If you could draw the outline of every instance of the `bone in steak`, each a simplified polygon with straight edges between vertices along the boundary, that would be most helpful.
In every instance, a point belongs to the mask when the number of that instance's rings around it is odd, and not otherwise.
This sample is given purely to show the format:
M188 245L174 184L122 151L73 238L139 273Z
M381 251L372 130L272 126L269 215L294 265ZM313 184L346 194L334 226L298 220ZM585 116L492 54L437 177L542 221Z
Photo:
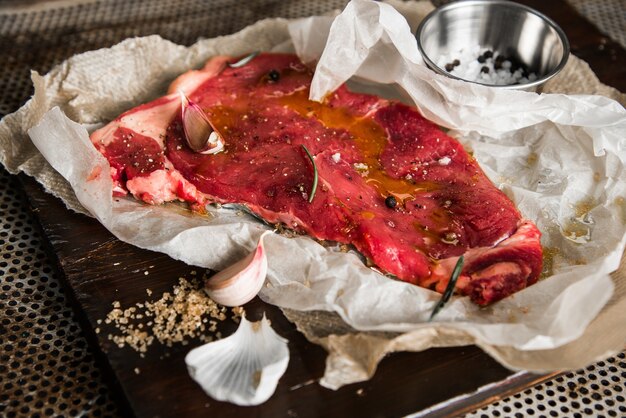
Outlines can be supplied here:
M543 264L539 231L533 223L523 219L511 201L488 180L476 162L459 143L420 115L415 108L369 95L350 92L344 85L320 103L307 100L312 74L294 55L262 54L241 68L228 68L229 57L213 57L202 70L186 72L172 84L168 95L126 112L91 136L94 144L109 160L117 194L129 193L151 205L181 199L200 211L207 202L241 203L270 223L280 223L316 238L352 244L378 268L405 281L442 292L460 255L466 260L456 290L481 305L492 303L537 281ZM214 155L195 154L186 144L181 123L179 89L204 110L226 143L224 151ZM313 166L302 145L312 153L320 177L315 198L309 203L313 180Z

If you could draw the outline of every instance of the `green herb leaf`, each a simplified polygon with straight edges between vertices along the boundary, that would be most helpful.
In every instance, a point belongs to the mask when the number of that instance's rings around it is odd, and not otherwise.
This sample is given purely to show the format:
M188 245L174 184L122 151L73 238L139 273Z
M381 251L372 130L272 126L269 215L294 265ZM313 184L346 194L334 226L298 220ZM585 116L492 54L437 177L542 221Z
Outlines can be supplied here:
M310 203L312 202L315 195L318 183L318 172L316 164L313 157L310 153L304 144L301 145L307 155L313 166L314 172L314 177L313 181L312 188L308 201Z
M428 321L431 322L436 315L444 306L448 301L452 295L454 291L455 286L462 269L464 262L464 256L460 256L453 270L451 277L445 290L441 298L433 310Z
M233 63L227 63L227 65L231 68L238 68L242 67L248 63L260 53L260 51L254 51L252 53Z

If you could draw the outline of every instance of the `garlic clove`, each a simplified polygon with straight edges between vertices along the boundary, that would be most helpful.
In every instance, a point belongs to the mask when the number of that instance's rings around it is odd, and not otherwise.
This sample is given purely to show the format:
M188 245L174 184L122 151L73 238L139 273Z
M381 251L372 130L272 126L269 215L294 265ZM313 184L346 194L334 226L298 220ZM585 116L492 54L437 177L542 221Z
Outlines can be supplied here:
M253 52L237 61L233 63L227 63L228 67L233 68L239 68L244 66L254 59L254 58L260 54L260 51L253 51Z
M201 154L215 154L223 150L224 148L224 143L219 135L214 131L209 135L208 143L209 149L204 151L200 151Z
M224 143L221 137L199 105L193 102L185 95L183 91L179 91L181 102L181 115L184 134L188 145L193 151L205 154L214 154L224 150Z
M208 395L219 401L226 401L243 406L259 405L271 397L275 390L279 380L286 371L289 360L289 350L287 346L287 340L279 336L272 328L268 319L264 316L261 321L252 323L243 316L236 332L227 338L206 344L190 351L185 359L190 376L199 384Z
M256 249L241 260L207 279L205 283L205 292L216 302L222 305L231 307L243 305L255 297L261 289L264 283L267 273L268 266L266 254L263 241L265 236L272 231L266 231L260 237Z

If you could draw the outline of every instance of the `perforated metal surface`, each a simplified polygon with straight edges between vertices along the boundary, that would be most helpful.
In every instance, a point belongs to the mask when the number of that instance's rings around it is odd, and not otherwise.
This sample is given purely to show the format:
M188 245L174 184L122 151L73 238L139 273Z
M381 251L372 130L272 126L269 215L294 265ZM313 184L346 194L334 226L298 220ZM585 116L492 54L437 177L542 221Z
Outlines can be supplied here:
M78 416L87 412L92 416L117 416L117 408L110 398L108 388L103 384L100 372L94 361L92 353L61 287L59 278L42 247L43 238L38 231L32 216L26 209L27 205L19 184L4 170L0 168L0 247L1 251L0 264L0 416L12 417L19 416Z
M576 8L578 12L584 16L593 23L604 33L614 40L618 42L626 49L626 0L568 0L569 3Z
M53 266L43 249L42 240L17 181L0 168L0 416L115 416L119 413L72 311ZM107 1L55 1L42 6L28 2L17 11L8 10L6 4L0 3L0 46L4 62L0 69L0 117L15 110L26 101L32 91L29 75L31 69L43 72L75 53L112 45L128 37L157 33L177 43L190 44L200 37L210 37L239 30L261 18L271 16L295 17L315 14L341 7L345 0L303 1L262 0L255 3L231 0L217 0L210 3L201 0ZM540 385L472 413L467 417L564 416L595 416L626 417L626 362L623 354ZM601 15L622 16L618 29L624 37L624 3L620 0L583 2L574 0L574 3L617 5L618 9ZM205 13L209 6L213 13Z
M0 69L0 90L3 96L0 100L0 116L14 111L27 100L32 91L30 84L30 69L44 73L54 65L77 53L113 45L129 37L158 34L178 44L189 45L201 38L210 38L235 32L261 19L269 17L283 17L292 18L308 16L342 8L348 0L295 1L267 0L248 1L226 0L142 0L130 1L122 0L94 1L76 0L55 2L25 6L9 7L0 3L0 49L4 61Z
M616 356L574 372L568 373L559 377L507 398L467 415L466 418L516 417L536 417L540 418L555 417L626 417L626 356L623 352Z

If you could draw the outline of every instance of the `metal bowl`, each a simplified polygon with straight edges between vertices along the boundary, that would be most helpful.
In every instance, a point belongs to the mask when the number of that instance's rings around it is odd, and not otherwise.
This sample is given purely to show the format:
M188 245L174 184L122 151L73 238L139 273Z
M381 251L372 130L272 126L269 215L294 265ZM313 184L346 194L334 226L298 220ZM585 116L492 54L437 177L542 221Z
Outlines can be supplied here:
M417 45L427 65L434 71L452 78L460 79L439 67L435 62L443 55L449 55L464 48L471 48L477 45L483 48L487 48L518 61L537 76L537 80L524 84L500 85L486 84L496 88L538 91L545 82L556 75L566 64L569 54L569 43L562 29L548 17L524 5L504 0L469 0L450 3L436 9L423 19L416 32Z

